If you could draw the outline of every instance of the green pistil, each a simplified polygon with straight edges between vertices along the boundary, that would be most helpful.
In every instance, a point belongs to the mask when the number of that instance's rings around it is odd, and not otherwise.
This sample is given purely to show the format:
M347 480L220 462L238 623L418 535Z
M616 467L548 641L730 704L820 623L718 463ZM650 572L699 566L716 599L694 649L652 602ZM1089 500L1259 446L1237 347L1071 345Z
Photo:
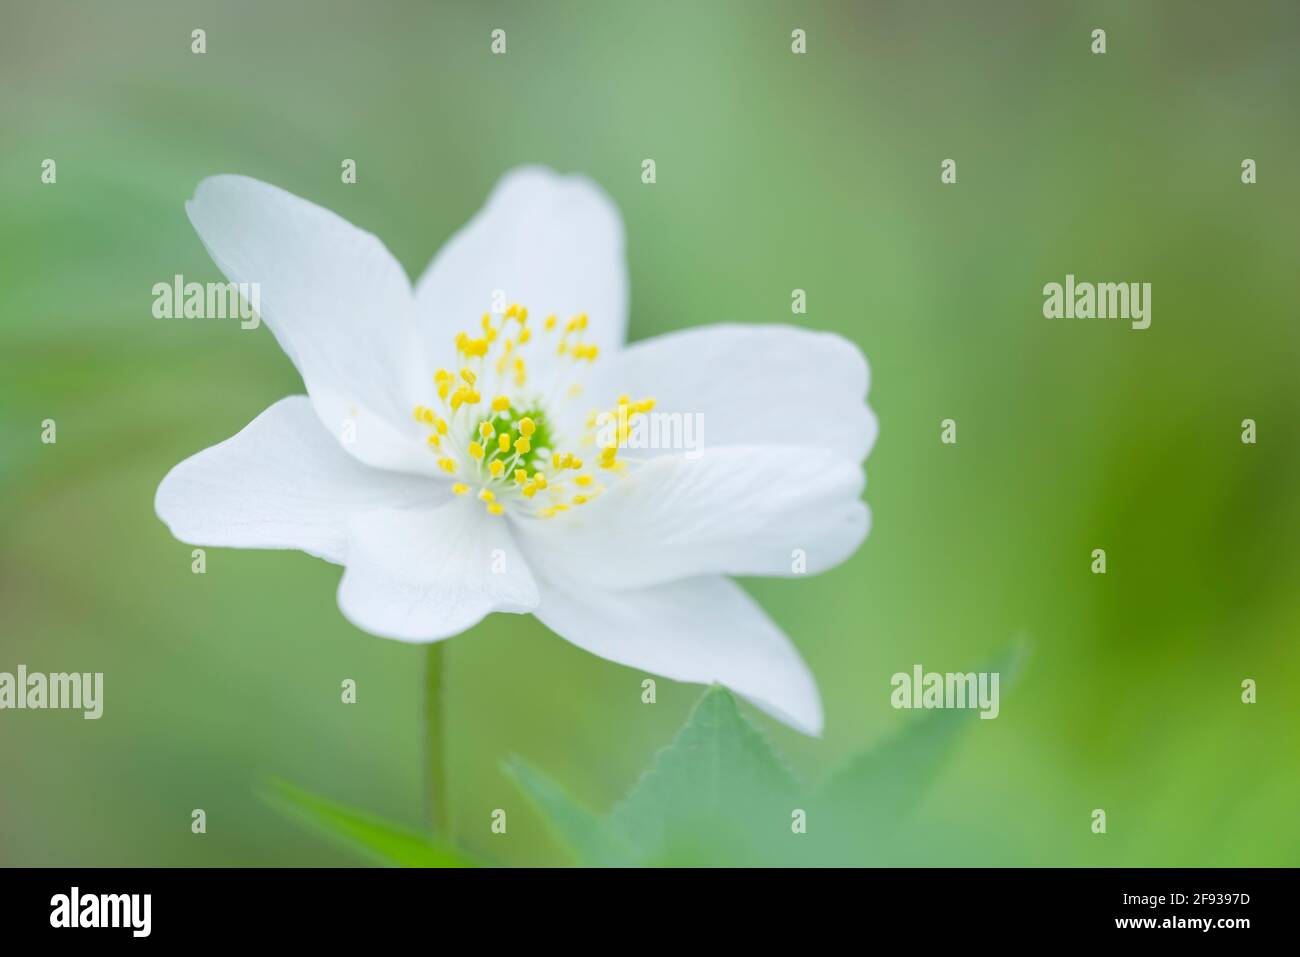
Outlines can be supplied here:
M540 459L539 452L543 449L554 451L553 441L545 413L539 407L532 407L524 410L510 410L498 414L496 424L497 430L508 429L512 443L520 437L517 424L523 418L531 419L535 427L533 434L529 437L530 449L513 468L526 468L530 477L536 471L541 470L545 474L547 467ZM504 457L508 460L511 452Z

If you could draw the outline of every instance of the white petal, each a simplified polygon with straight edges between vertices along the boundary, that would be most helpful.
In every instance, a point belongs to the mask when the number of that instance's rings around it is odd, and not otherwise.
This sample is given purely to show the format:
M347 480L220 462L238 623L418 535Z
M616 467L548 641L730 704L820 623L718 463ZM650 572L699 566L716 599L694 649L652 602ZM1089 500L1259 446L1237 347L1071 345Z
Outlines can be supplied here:
M416 285L421 328L430 356L443 365L451 361L453 335L462 329L475 334L481 315L492 308L494 292L500 289L508 303L518 303L529 309L530 321L539 324L551 312L562 318L585 312L590 317L586 340L607 354L622 345L625 336L628 298L623 226L616 207L602 189L582 176L560 176L546 168L526 167L511 171L499 181L483 209L445 245Z
M739 586L725 578L698 578L650 588L620 592L543 584L542 603L534 614L553 631L578 646L608 660L684 682L723 684L770 714L805 734L820 735L823 724L822 704L812 676L791 642Z
M590 394L596 408L612 408L616 396L627 392L633 399L655 398L657 412L697 414L702 417L704 446L762 443L824 446L854 461L863 461L873 444L878 430L875 417L865 402L869 378L867 362L856 345L838 335L779 325L718 324L671 333L631 345L607 364L597 363L597 377Z
M435 503L450 496L445 486L431 479L387 472L369 467L350 457L322 427L306 396L293 396L275 403L235 436L180 463L162 481L156 495L155 510L177 539L191 544L251 548L295 548L340 564L346 554L346 525L350 514L379 507Z
M426 642L449 637L467 629L493 611L521 613L533 610L540 600L533 576L511 537L508 523L503 517L489 515L477 499L457 499L436 509L411 511L383 510L356 516L350 524L349 553L338 596L340 608L350 621L370 633L407 641Z
M433 471L431 457L419 455L421 438L410 412L427 395L426 364L415 325L413 296L406 273L379 240L331 212L273 186L246 177L225 175L204 179L186 209L195 228L220 270L233 282L259 284L261 315L301 374L321 420L332 434L338 434L343 418L376 419L386 426L363 429L346 451L379 467Z
M697 460L682 454L662 456L631 467L627 474L609 479L607 490L589 503L552 519L520 523L520 538L529 554L561 575L605 588L637 587L706 574L786 576L818 573L839 564L854 553L868 532L870 512L860 498L865 478L860 464L821 448L785 446L709 447Z

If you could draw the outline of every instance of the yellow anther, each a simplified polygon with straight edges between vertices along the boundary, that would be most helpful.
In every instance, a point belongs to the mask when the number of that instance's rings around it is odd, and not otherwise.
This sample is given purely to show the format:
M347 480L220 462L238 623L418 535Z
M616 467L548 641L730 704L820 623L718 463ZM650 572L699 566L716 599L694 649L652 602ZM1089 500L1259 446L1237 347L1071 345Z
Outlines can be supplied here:
M495 494L489 489L484 488L478 493L478 498L485 502L495 502Z
M617 405L622 406L629 405L631 401L630 397L626 394L621 394L617 400Z
M436 421L435 425L437 432L441 435L445 435L448 430L448 425L446 421L440 417L435 416Z
M445 471L449 473L454 473L457 468L457 462L453 459L448 457L444 457L439 459L437 464Z
M579 328L586 330L588 323L588 314L582 312L578 318L580 323Z
M514 446L516 452L522 455L528 453L531 449L531 444L528 438L522 437L515 441Z
M514 479L517 484L524 484L527 480L527 470L522 468L514 470Z
M498 451L502 453L508 452L510 445L510 438L507 432L503 432L497 435L498 443Z
M457 389L455 393L451 396L450 404L453 412L457 411L462 404L464 404L467 390L463 387Z
M583 474L574 478L575 483L583 487L590 487L594 481L591 475Z
M441 400L446 400L450 389L450 383L447 381L442 381L437 386L437 394Z
M488 503L486 507L488 512L494 515L501 515L505 509L502 504L493 502L495 503Z
M478 441L472 441L468 447L469 454L477 461L481 461L484 455L484 448Z
M528 437L533 435L536 429L536 425L531 418L525 417L518 422L518 430L521 436Z
M481 398L480 394L475 389L470 389L465 392L464 401L467 404L475 404L479 402Z
M474 385L476 380L475 372L468 368L462 368L460 372L461 376L468 385Z
M465 495L469 490L469 486L463 483L455 483L452 487L452 492L457 495Z
M574 457L570 457L568 461L567 467L575 470L583 468L583 463L582 459Z
M504 469L504 462L498 459L490 462L489 465L489 472L493 477L497 477L501 475Z
M528 317L528 311L525 307L520 307L518 312L517 319L521 324L526 322Z
M533 482L537 484L539 488L547 488L546 476L542 473L536 470L533 475Z
M435 449L440 448L441 442L440 436L435 433L428 436L426 440L427 444Z
M518 342L522 346L531 340L531 328L525 327L520 333Z
M553 313L546 318L544 325L545 330L548 331L553 330L557 322L557 318Z
M589 501L589 497L584 495L576 495L572 500L573 505L581 505L585 504Z
M505 315L508 317L515 317L518 313L520 307L516 304L511 304L507 309Z
M480 423L479 431L482 438L486 441L492 439L496 433L491 423L487 421L484 421Z
M528 483L523 489L522 494L527 498L533 498L540 487L534 483Z
M556 468L562 469L566 467L566 464L570 454L566 452L557 452L552 458L552 465Z
M504 395L499 395L492 400L492 409L496 412L508 411L510 407L510 401L508 397Z

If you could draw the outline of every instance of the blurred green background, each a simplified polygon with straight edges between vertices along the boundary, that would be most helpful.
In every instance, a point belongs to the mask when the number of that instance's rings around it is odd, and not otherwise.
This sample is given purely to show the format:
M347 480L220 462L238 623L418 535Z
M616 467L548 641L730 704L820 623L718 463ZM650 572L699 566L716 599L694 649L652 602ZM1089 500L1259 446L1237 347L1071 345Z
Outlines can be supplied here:
M236 171L281 185L377 233L414 276L510 167L532 161L591 175L614 197L627 223L634 339L717 320L790 322L790 290L808 290L807 326L845 334L868 355L881 437L867 464L873 533L851 562L814 580L746 583L806 655L827 704L825 739L806 739L750 711L803 779L814 780L916 716L889 707L890 675L918 663L939 671L976 669L1024 631L1035 651L996 721L973 721L928 798L864 864L1297 865L1299 861L1300 484L1297 284L1300 8L1293 3L489 3L161 2L118 4L0 1L0 669L104 671L105 717L93 723L72 712L0 712L0 865L350 864L356 859L286 821L255 793L272 776L416 826L421 821L420 649L365 635L344 621L333 600L340 569L298 553L210 550L204 577L152 512L155 487L173 463L232 434L301 381L266 329L242 332L236 323L152 319L154 282L219 279L182 208L203 176ZM485 861L536 865L566 861L499 765L518 754L602 811L620 797L680 725L702 689L661 680L657 705L640 703L641 673L585 655L528 618L498 615L448 645L452 791L458 840ZM1041 286L1070 272L1082 279L1153 282L1153 326L1043 319ZM939 421L957 419L959 445L940 445ZM1108 575L1089 574L1092 548L1108 549ZM488 815L509 808L509 834L491 835ZM507 30L508 55L489 55L489 31ZM940 186L939 162L957 159L958 185ZM1107 29L1109 53L1089 53L1092 28ZM1244 157L1259 162L1259 184L1240 184ZM42 419L58 420L58 444L40 444ZM1089 813L1106 808L1110 832L1091 834ZM358 704L339 703L342 679L358 681ZM790 54L792 28L807 30L808 54ZM1258 445L1240 443L1244 417L1258 420ZM190 31L207 30L207 55L190 54ZM1259 682L1258 704L1239 702L1245 677ZM208 834L190 834L194 807L208 812ZM340 183L342 159L358 161L358 183ZM639 182L645 157L658 162L658 184ZM57 160L57 185L39 182L44 158Z

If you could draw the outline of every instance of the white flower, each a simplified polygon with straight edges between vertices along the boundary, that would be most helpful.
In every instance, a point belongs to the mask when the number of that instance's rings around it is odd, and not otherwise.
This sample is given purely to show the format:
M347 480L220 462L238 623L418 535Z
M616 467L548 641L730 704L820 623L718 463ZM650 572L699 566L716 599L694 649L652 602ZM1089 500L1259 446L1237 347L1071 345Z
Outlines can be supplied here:
M157 490L156 510L179 540L198 545L297 549L345 566L337 598L345 617L369 633L424 643L463 632L491 612L531 613L562 637L603 658L682 681L723 684L804 733L820 734L823 708L812 677L790 641L728 575L785 576L823 571L851 556L868 532L862 466L877 430L865 400L869 370L858 348L839 337L785 326L724 324L677 332L624 347L628 295L622 226L612 202L590 181L526 167L504 176L484 208L438 255L415 287L382 242L332 213L274 187L239 176L219 176L202 181L186 211L212 257L231 282L259 282L263 319L302 375L308 395L282 398L235 436L177 465ZM679 449L603 448L593 442L593 412L612 412L623 437L650 413L698 414L706 427L703 455ZM505 294L508 308L493 310L493 298Z

